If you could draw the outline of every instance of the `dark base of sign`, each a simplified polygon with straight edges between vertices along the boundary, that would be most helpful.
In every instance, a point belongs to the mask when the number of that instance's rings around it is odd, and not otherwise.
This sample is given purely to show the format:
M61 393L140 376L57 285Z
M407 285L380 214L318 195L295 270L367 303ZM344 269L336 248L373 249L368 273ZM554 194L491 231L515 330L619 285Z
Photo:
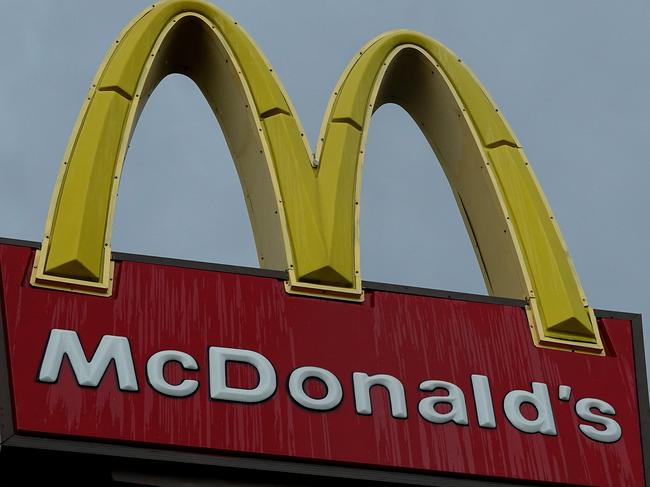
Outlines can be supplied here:
M5 479L21 479L16 485L75 485L88 484L90 473L93 487L137 485L160 486L190 485L194 486L213 485L242 486L330 486L333 482L351 480L355 486L386 485L415 485L445 487L484 487L536 485L489 480L484 480L335 466L242 457L209 455L198 453L151 449L81 441L15 435L3 442L0 458L2 485L12 485L10 481L6 483Z

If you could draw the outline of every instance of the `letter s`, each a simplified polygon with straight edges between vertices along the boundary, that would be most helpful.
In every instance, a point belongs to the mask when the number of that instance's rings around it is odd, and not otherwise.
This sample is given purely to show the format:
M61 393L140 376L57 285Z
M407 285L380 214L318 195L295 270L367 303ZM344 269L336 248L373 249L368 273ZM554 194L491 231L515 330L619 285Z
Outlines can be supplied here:
M613 419L593 413L591 410L593 408L604 414L612 415L616 414L614 408L608 403L599 399L589 398L585 398L578 401L575 406L576 413L581 419L604 426L605 430L600 430L592 426L584 424L579 424L579 428L582 433L593 440L605 443L612 443L618 441L622 435L622 431L620 425Z

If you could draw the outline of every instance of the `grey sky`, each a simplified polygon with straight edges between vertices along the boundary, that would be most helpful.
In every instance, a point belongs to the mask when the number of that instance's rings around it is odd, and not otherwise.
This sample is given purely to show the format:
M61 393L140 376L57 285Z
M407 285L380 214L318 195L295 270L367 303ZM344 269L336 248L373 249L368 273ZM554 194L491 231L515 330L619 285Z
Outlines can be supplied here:
M650 318L650 257L648 252L650 196L647 144L650 139L650 3L641 1L438 1L376 0L306 1L220 0L217 4L239 20L266 53L293 100L311 141L315 140L329 94L354 51L382 31L403 27L417 29L447 44L474 71L504 113L519 138L553 208L592 306L641 313ZM105 51L122 27L149 2L132 0L92 1L1 0L4 19L0 42L0 236L40 240L56 172L86 91ZM206 103L189 80L177 76L166 79L153 95L136 129L122 182L113 241L113 250L257 266L252 236L233 164L219 129ZM471 292L486 293L460 217L444 177L422 135L404 113L388 105L375 114L368 144L362 194L362 271L365 279Z

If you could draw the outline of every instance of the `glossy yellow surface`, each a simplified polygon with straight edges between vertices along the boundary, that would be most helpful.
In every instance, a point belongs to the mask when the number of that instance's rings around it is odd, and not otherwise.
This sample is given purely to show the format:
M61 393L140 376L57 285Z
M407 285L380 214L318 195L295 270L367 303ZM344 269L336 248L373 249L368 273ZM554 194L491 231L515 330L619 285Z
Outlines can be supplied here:
M411 31L394 31L379 36L359 51L343 74L330 99L314 159L289 98L263 54L237 22L207 2L196 0L171 0L151 6L127 26L108 53L97 74L70 141L59 176L45 230L46 234L33 279L34 284L110 294L110 237L120 175L129 140L146 99L162 78L173 72L184 73L197 83L221 124L236 165L248 207L261 267L289 270L288 291L354 300L362 298L359 246L359 204L364 146L372 113L384 103L398 103L415 119L441 162L453 190L491 294L528 300L532 333L540 344L599 353L603 349L593 313L589 308L556 223L518 141L477 79L449 49L432 39Z

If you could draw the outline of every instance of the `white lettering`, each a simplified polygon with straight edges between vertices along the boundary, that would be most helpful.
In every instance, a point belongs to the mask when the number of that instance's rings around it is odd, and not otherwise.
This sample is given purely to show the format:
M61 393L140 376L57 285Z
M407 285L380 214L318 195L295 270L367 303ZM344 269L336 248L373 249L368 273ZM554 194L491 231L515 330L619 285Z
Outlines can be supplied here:
M129 343L126 337L107 335L103 336L90 362L87 361L86 356L81 346L79 338L75 331L54 329L50 334L45 353L39 374L39 382L52 383L57 381L64 356L67 356L75 376L79 385L89 387L97 387L105 373L111 361L114 361L120 390L128 391L137 391L138 387Z
M556 429L547 386L545 383L533 382L532 385L533 392L518 390L511 391L504 397L504 409L506 416L513 426L522 431L528 433L541 433L547 435L557 435ZM531 404L537 410L537 417L532 420L525 418L521 412L521 406L525 403Z
M66 356L77 383L84 387L97 387L113 362L119 389L123 391L139 391L129 340L122 336L104 335L89 361L76 331L53 329L47 341L38 376L38 382L53 383L58 381L63 361ZM272 397L277 388L276 372L271 362L263 355L252 350L212 346L208 350L209 397L214 400L245 403L261 403ZM517 429L526 433L557 436L557 429L547 383L532 381L531 390L512 390L503 397L503 410L508 421ZM303 366L292 371L288 378L288 392L293 401L304 408L317 411L329 411L339 406L343 399L343 389L339 378L327 369L314 366ZM460 425L469 425L466 399L463 389L453 383L440 380L427 380L420 383L419 390L433 393L419 400L418 411L424 420L436 424L454 423ZM387 400L393 418L408 419L406 391L401 380L394 376L386 374L369 375L364 372L352 372L352 385L356 414L373 415L372 390L377 385L386 392L374 392ZM153 390L163 395L180 398L188 397L198 391L199 379L181 378L170 383L165 377L165 367L170 362L177 362L184 371L199 371L199 365L193 356L177 350L163 350L152 354L146 362L146 377ZM614 418L616 411L611 404L596 398L583 398L574 403L579 431L591 440L603 443L613 443L622 438L622 427ZM470 378L478 427L495 429L497 425L490 382L486 375L472 374ZM253 368L257 374L256 386L228 385L231 362L243 364ZM573 393L571 386L559 384L557 401L569 401ZM318 393L308 387L310 380L320 381L324 392Z
M239 349L216 347L209 347L209 353L210 397L216 400L233 401L247 403L258 403L266 400L274 394L277 384L275 371L270 361L262 355L254 351ZM257 386L251 389L235 388L227 385L227 365L229 361L249 364L256 369L259 379Z
M605 443L612 443L618 441L622 435L621 427L616 421L610 418L598 415L592 412L591 409L596 409L601 413L611 415L615 414L614 408L608 403L601 400L590 398L585 398L578 401L575 406L577 415L582 419L605 426L604 430L597 429L590 425L580 424L579 427L580 431L588 437L593 440Z
M168 362L173 361L180 363L185 370L198 370L198 365L193 357L185 353L174 350L165 350L156 353L148 359L146 370L149 383L155 390L163 394L174 397L185 397L189 396L195 392L199 385L198 381L187 379L176 385L172 385L165 380L163 371L165 366Z
M431 423L442 424L452 421L458 425L468 425L468 418L464 394L462 390L454 384L443 381L430 380L422 382L419 387L421 391L434 391L438 389L443 389L447 391L447 396L432 396L423 398L419 403L418 409L423 418ZM445 413L441 413L436 410L436 404L451 404L451 410Z
M343 393L341 385L339 381L334 374L327 370L317 367L306 366L294 370L291 374L289 380L289 391L292 398L299 404L306 408L315 410L324 411L330 410L338 406L342 399ZM327 390L326 394L321 398L313 398L306 394L304 390L304 385L305 381L312 378L320 380L325 386Z
M369 376L365 373L359 372L353 372L353 379L356 411L360 414L367 415L372 415L372 409L370 391L373 386L381 386L388 390L392 416L396 418L407 418L407 412L405 394L403 384L396 378L390 375L384 374L380 374Z
M478 421L480 427L489 428L496 428L496 424L490 387L488 378L483 375L478 375L472 374L471 379L472 385Z

